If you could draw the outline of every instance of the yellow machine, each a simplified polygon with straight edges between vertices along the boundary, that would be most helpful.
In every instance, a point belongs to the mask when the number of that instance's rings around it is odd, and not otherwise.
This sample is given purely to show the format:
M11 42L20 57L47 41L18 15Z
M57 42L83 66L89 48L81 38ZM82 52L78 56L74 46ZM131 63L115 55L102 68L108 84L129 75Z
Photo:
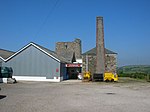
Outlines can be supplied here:
M91 80L91 74L88 70L87 72L84 72L83 76L83 80L91 81L89 80Z
M105 72L104 77L104 81L116 81L114 82L118 81L118 75L115 73L109 72Z

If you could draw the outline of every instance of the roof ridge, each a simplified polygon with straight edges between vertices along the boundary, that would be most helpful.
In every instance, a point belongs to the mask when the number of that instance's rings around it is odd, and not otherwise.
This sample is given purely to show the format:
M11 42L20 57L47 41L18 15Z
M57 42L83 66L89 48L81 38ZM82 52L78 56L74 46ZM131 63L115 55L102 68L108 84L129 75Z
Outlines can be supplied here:
M96 55L96 47L95 47L91 49L82 54L82 55L91 54ZM105 49L106 54L118 54L106 48Z

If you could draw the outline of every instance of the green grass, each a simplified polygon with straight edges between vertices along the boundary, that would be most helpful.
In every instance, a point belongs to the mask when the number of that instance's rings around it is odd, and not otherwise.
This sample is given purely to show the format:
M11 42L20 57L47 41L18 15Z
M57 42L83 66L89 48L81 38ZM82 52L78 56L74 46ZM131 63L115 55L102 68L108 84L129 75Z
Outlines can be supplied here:
M147 75L150 75L150 65L132 65L128 66L120 67L117 69L117 72L120 78L121 77L127 77L139 79L147 79Z
M118 83L132 83L143 82L141 83L147 82L145 80L141 79L136 79L128 77L119 77Z
M131 65L127 66L120 67L116 70L119 72L128 73L138 73L136 72L141 73L147 73L145 74L150 73L150 65Z

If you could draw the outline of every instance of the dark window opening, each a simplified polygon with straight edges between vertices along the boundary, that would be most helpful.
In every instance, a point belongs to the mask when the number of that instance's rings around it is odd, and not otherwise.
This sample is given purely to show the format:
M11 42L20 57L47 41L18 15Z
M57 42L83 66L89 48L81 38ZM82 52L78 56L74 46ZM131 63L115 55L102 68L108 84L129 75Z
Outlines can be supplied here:
M68 46L66 42L65 45L66 50Z
M74 51L72 59L72 63L75 62L76 62L75 52Z

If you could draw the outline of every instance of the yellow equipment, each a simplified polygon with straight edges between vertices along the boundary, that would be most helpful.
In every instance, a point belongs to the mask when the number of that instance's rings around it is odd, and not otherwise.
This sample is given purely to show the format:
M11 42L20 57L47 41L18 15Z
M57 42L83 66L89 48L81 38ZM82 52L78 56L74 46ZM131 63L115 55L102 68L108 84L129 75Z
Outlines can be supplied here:
M88 70L87 72L84 72L83 76L83 80L87 80L90 81L91 79L91 74Z
M105 72L104 77L104 81L116 81L114 82L118 81L118 75L115 73L109 72Z

